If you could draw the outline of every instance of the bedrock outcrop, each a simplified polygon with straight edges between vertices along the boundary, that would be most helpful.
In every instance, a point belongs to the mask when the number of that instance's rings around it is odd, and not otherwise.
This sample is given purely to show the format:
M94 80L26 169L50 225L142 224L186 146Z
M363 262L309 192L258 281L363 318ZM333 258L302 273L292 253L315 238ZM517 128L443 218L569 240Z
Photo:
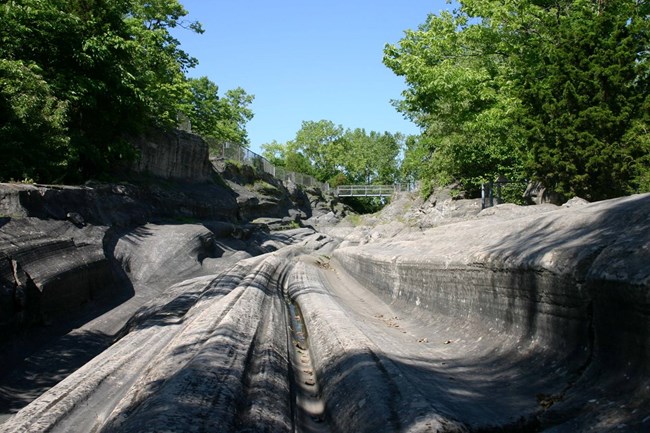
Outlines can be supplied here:
M90 183L83 186L0 184L0 413L6 415L22 407L112 344L121 328L144 303L158 296L172 285L189 278L217 274L241 260L276 250L293 241L288 232L280 234L269 233L264 226L240 220L235 193L225 185L212 181L182 181L145 176L117 184Z
M644 432L650 427L649 316L650 195L577 206L528 210L506 205L463 221L421 231L417 228L357 246L305 228L264 235L253 251L222 235L230 230L224 222L214 225L145 226L121 234L114 247L115 255L136 291L154 291L157 295L143 297L139 305L110 311L130 318L122 328L113 331L113 342L2 425L5 431L239 431L428 432L514 431L529 432L621 431ZM110 331L101 316L80 329Z
M342 203L333 194L324 192L318 187L307 187L298 185L290 180L284 182L261 170L248 165L239 165L221 158L211 160L215 168L236 194L239 211L239 217L243 220L253 221L257 219L261 219L272 228L286 228L296 224L307 225L317 227L324 225L334 225L340 222L343 217L352 212L350 207Z
M146 173L163 178L172 179L198 181L205 181L211 179L212 169L208 157L208 145L200 136L179 130L163 131L151 130L139 137L130 140L139 153L139 157L131 169L141 173Z
M562 374L539 367L564 385L551 394L556 397L544 412L535 416L541 426L558 423L557 431L620 429L626 431L642 431L650 427L650 412L646 407L650 393L650 195L642 195L568 208L544 208L541 213L524 212L510 205L488 211L470 220L369 243L362 246L336 249L332 262L382 299L406 314L426 322L450 323L454 328L448 343L464 347L470 354L476 341L498 335L506 336L496 350L510 349L519 353L537 353L555 367L561 365ZM618 418L618 424L607 424Z

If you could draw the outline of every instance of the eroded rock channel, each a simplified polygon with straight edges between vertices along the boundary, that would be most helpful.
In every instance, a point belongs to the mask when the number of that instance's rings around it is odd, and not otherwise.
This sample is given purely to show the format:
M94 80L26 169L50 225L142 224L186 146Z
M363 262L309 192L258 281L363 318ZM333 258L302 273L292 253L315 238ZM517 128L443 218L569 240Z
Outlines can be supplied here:
M173 215L181 206L165 209L159 193L138 195L137 187L91 187L74 189L11 185L2 187L3 218L0 224L3 348L0 394L3 419L0 430L8 432L270 431L275 432L506 432L650 431L650 195L641 195L581 206L522 208L505 205L464 218L452 217L428 227L378 220L371 226L284 227L269 232L268 224L287 225L280 200L269 200L273 220L243 225L236 197L216 185L164 193L179 203L193 202L192 221Z

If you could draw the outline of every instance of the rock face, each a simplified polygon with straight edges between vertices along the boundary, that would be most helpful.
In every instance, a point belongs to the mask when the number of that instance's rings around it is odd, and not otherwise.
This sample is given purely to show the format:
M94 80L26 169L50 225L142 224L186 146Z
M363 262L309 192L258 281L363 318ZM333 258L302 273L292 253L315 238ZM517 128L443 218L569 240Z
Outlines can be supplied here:
M510 336L512 346L548 353L549 359L560 360L575 377L557 397L563 401L541 416L540 420L563 419L581 400L581 395L597 395L590 408L570 424L578 429L585 428L586 419L601 411L611 410L603 400L603 393L613 398L620 393L650 397L648 382L650 370L650 317L648 307L650 288L650 234L650 194L581 206L572 211L566 208L540 214L501 219L489 217L432 229L407 240L397 239L337 250L334 255L337 265L387 302L424 320L451 320L467 332L459 338L470 340L473 334L483 336L479 329Z
M78 431L92 430L133 432L166 430L187 431L201 418L200 431L290 431L294 422L291 384L287 380L290 374L288 329L283 288L284 277L291 266L291 258L305 251L302 247L289 248L259 257L243 258L212 275L191 278L158 290L158 294L142 304L119 334L119 341L28 406L3 426L3 431L29 430ZM180 229L176 245L182 246L180 255L151 247L161 243L179 229L160 227L151 237L162 236L157 240L142 240L142 232L123 237L125 253L119 254L125 261L142 250L149 250L154 263L151 272L138 270L133 276L148 281L152 278L163 287L158 269L165 263L159 256L186 262L164 272L171 277L177 270L195 267L196 249L182 247L191 243L203 230L198 226ZM327 241L308 228L275 235L275 245L294 243L321 246ZM99 416L88 417L87 409L92 407Z
M211 179L212 171L208 158L208 145L200 136L178 130L168 132L152 131L132 141L140 155L133 168L136 172L145 173L164 178L191 181L204 181Z
M301 187L288 180L286 184L267 173L259 171L248 165L236 165L230 162L221 160L214 160L213 164L217 170L236 194L240 220L253 221L264 218L266 223L276 228L289 227L291 223L300 224L317 227L324 225L334 225L352 211L350 207L340 202L332 195L323 193L319 188L309 187Z
M159 181L76 187L0 185L0 398L2 432L109 432L186 431L479 432L483 431L560 432L650 431L650 194L590 204L577 200L563 207L501 205L481 211L474 201L459 201L440 195L426 202L398 198L382 213L365 219L371 226L329 228L331 236L308 227L271 231L311 222L327 227L348 212L339 202L324 200L319 191L305 191L236 167L226 176L229 187L212 182Z
M158 182L154 181L149 183L93 184L86 186L61 186L6 184L0 184L0 214L10 218L31 217L42 219L69 220L80 220L87 224L126 227L145 223L152 220L197 218L237 221L237 205L233 192L221 185L211 182L198 183L174 182Z
M246 224L255 213L240 205L247 201L226 185L205 179L203 175L188 180L178 172L165 172L166 179L150 177L152 170L147 170L148 176L131 178L131 183L111 184L94 183L83 186L61 186L0 184L0 326L1 336L0 412L12 411L21 407L109 346L124 324L150 299L160 297L170 287L187 279L218 274L242 260L282 248L296 240L292 230L269 234L275 223ZM296 203L310 204L297 187L290 193L279 181L268 179L274 184L267 184L279 193L276 201L255 211L261 216L266 213L289 214L278 220L277 228L293 227L307 216ZM194 150L179 152L196 168L186 172L201 173L192 159L198 153ZM176 147L163 139L159 152L168 153L165 146ZM271 195L266 187L253 191L258 195ZM157 155L163 161L174 161L173 156ZM210 172L209 179L218 178L216 173ZM71 354L59 358L58 353Z
M246 221L252 221L258 218L282 218L290 216L290 210L296 209L296 204L291 200L289 192L283 183L267 173L256 171L253 167L246 165L238 166L228 162L222 163L223 169L219 172L237 195L237 203L239 207L239 217ZM308 209L298 209L300 213Z
M65 221L42 221L35 218L25 218L18 221L9 220L0 227L0 288L2 288L0 304L2 311L0 322L4 337L16 330L31 324L47 323L51 318L78 309L84 304L107 295L106 291L115 288L115 280L108 260L105 256L102 243L106 229L97 227L78 228L72 223Z

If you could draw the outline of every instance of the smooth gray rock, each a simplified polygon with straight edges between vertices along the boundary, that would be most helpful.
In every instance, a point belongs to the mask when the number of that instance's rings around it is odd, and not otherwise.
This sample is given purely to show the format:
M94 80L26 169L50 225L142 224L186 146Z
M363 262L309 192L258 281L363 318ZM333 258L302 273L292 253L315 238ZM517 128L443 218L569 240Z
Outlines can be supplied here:
M334 224L347 210L314 194L266 181L255 183L256 175L244 171L233 174L233 191L208 183L132 185L98 185L82 187L8 186L0 187L0 316L5 330L31 321L57 326L52 312L70 314L69 329L45 335L9 375L0 378L0 401L18 400L12 411L33 400L2 426L3 431L333 431L384 432L545 431L647 431L650 424L650 297L650 195L576 206L498 206L481 212L475 201L438 196L426 202L404 200L356 227L331 228L338 240L308 228L268 231L263 224L235 225L237 218L248 220L258 212L280 228L308 215ZM85 302L97 308L75 316ZM113 303L96 301L106 295Z
M422 234L411 234L409 240L395 239L334 251L335 265L344 269L380 297L411 316L427 321L449 320L460 321L478 337L495 333L508 335L520 350L541 350L551 360L559 360L572 375L559 399L567 402L557 404L540 418L549 423L567 423L560 431L582 430L596 426L596 414L607 407L606 401L617 401L625 407L617 412L607 408L610 417L618 416L641 429L648 412L639 410L650 397L650 308L650 266L650 195L639 195L567 209L515 217L478 219L430 229ZM593 400L588 409L576 416L575 405L586 404L586 400Z

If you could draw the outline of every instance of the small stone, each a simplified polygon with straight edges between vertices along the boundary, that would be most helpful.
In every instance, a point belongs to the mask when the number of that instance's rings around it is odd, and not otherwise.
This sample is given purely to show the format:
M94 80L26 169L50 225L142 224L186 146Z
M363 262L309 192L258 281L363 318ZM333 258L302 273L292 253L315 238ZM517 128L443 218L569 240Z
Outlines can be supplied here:
M67 220L73 223L76 227L81 227L85 226L85 222L83 217L78 213L74 212L70 212L66 214L66 216Z

